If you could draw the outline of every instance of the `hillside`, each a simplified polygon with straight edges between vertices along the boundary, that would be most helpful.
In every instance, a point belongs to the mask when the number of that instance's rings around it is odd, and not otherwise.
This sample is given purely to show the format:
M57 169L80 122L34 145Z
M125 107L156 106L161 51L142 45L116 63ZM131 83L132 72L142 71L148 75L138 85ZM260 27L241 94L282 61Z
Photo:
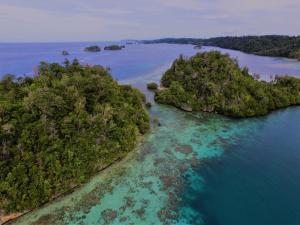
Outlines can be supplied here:
M264 36L254 36L232 37L219 37L206 39L188 38L171 38L161 39L149 41L145 41L146 44L157 43L182 44L187 44L213 46L230 49L242 51L248 53L265 56L282 57L292 58L300 60L300 36L292 36L270 35Z
M86 181L99 170L118 159L123 157L133 149L140 134L145 134L149 128L149 117L143 105L144 99L143 94L129 86L119 85L111 76L108 71L100 66L81 66L75 59L73 63L66 61L65 65L41 63L38 75L33 78L28 77L15 80L12 76L6 76L0 83L0 209L9 212L18 212L34 208L73 187Z
M300 80L296 78L284 76L285 77L276 77L274 81L268 83L264 81L259 81L250 75L247 68L239 68L238 63L227 55L216 52L208 52L206 53L200 53L190 58L181 57L175 60L171 68L162 76L161 83L164 88L156 92L155 99L158 103L171 105L187 111L196 111L213 112L233 117L249 117L265 115L273 110L293 105L300 105Z

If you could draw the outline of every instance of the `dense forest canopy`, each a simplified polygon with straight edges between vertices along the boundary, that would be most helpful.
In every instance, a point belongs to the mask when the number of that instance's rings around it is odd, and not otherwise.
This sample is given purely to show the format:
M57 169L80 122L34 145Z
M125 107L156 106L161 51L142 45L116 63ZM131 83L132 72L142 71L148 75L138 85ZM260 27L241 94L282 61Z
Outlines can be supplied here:
M161 39L150 41L145 41L145 43L160 43L183 44L189 44L200 45L213 46L230 49L242 51L248 53L266 56L283 57L294 58L300 60L300 36L292 36L270 35L264 36L255 36L233 37L220 37L205 39L181 38L171 38Z
M66 61L65 65L41 63L39 70L39 75L33 78L28 77L16 79L11 76L6 76L0 83L0 209L10 212L21 211L36 207L49 200L53 197L85 181L102 168L110 163L123 156L134 148L138 135L147 132L149 128L149 117L144 107L145 96L137 90L127 85L119 85L111 76L108 70L98 66L82 66L76 60L72 63Z
M270 111L292 105L300 105L300 79L286 76L282 77L277 77L271 82L259 81L249 74L247 68L241 69L236 60L231 59L228 55L213 51L214 52L200 53L190 58L181 57L174 61L172 66L163 76L161 80L162 88L156 92L155 100L160 103L172 105L187 111L197 111L214 112L234 117L249 117L265 115Z
M204 41L205 45L215 46L237 50L243 51L243 52L266 56L285 57L299 59L300 61L300 36L296 37L282 36L249 36L245 37L234 37L212 38Z

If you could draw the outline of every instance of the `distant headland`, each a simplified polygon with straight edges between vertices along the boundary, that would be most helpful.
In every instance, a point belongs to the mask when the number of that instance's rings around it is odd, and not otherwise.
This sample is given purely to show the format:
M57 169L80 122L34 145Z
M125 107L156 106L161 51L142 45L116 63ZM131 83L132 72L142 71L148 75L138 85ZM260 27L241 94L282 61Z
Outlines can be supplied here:
M198 46L203 46L201 45L209 46L213 46L230 49L237 50L244 52L262 56L285 57L300 60L300 36L294 36L272 35L267 35L263 36L253 36L231 37L218 37L205 39L193 38L169 38L152 40L142 41L147 44L156 43L182 44L192 44Z

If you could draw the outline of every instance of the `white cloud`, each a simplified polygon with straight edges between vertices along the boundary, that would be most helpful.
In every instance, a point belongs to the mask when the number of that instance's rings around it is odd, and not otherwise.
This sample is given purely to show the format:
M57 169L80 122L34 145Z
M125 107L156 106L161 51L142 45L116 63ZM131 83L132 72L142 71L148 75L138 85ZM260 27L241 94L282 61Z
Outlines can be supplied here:
M236 35L269 33L288 34L300 34L299 19L300 0L182 0L112 0L108 1L102 0L20 0L1 0L0 7L0 41L56 41L107 40L129 38L142 39L167 36L204 37L226 35Z
M14 39L17 41L23 41L38 40L38 37L46 38L54 41L63 40L75 40L73 39L82 40L97 40L103 33L112 28L116 30L126 28L131 29L139 26L139 23L119 19L115 19L111 17L105 17L98 11L94 11L100 14L96 16L85 12L79 13L67 13L43 10L24 7L13 6L2 4L0 4L0 18L1 36L12 37L7 41ZM121 12L111 11L110 13L119 13ZM113 38L112 36L107 38Z
M157 2L162 5L169 7L180 9L190 10L194 10L201 11L206 9L209 5L210 4L206 1L192 0L158 0Z

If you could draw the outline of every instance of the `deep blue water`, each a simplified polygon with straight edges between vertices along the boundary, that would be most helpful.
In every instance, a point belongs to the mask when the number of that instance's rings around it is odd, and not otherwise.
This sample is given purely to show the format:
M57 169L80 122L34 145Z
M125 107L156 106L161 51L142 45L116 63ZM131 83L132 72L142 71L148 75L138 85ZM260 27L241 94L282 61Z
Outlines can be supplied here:
M288 109L277 111L268 116L246 121L255 124L255 129L246 136L242 136L232 144L225 147L225 153L218 157L203 161L196 170L198 176L203 178L204 185L195 190L188 187L182 193L183 203L201 214L206 225L279 225L300 224L300 107L294 107ZM103 51L99 53L87 53L83 51L84 47L94 43L70 43L36 44L0 44L0 77L7 73L19 75L31 75L34 68L40 61L57 62L63 62L65 58L60 52L65 49L70 52L68 59L78 58L80 62L90 64L100 64L111 68L113 76L123 82L134 84L145 91L145 84L149 81L158 81L162 73L179 54L190 56L197 52L191 45L170 45L166 44L144 45L128 45L123 51ZM300 63L296 61L282 58L263 57L246 54L240 52L209 47L205 47L204 50L220 50L238 58L241 66L248 66L251 72L261 74L263 79L269 79L269 75L281 74L300 75ZM103 46L107 43L95 43Z
M126 48L120 51L103 51L96 53L85 52L84 48L90 45L98 45L102 47L112 43L104 42L94 43L50 43L0 44L0 77L6 74L12 74L20 76L25 75L32 75L34 69L41 61L61 63L66 59L72 60L76 57L82 64L100 64L106 67L110 67L115 78L121 80L134 78L152 72L161 67L165 67L182 53L187 56L191 56L196 52L192 46L159 44L151 45L144 45L140 44L126 45ZM67 57L62 55L62 50L66 50L71 54Z
M200 191L195 195L195 192L188 189L185 192L185 204L189 205L195 210L201 212L204 218L205 224L222 225L296 225L300 224L300 108L296 107L274 112L269 116L253 120L257 127L251 134L241 138L235 145L228 147L226 152L218 159L211 160L197 170L198 174L205 179L204 189ZM190 201L191 193L195 196Z

